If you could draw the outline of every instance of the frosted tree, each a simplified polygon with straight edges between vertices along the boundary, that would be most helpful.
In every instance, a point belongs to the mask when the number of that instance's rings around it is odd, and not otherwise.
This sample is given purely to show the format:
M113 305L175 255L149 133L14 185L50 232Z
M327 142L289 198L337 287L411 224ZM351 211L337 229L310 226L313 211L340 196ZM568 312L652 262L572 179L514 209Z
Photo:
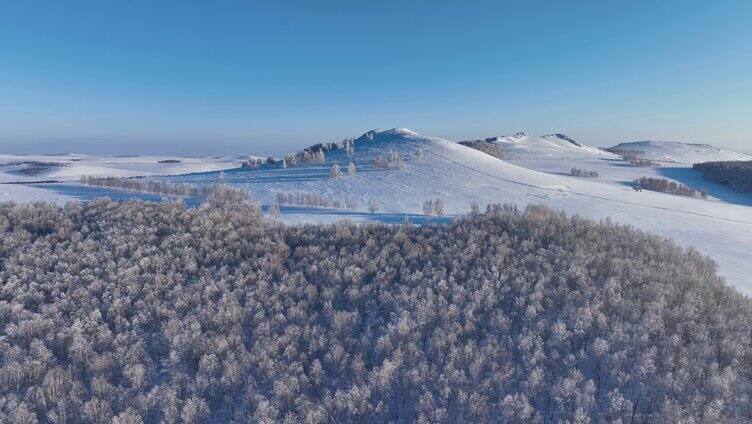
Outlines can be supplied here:
M341 144L343 149L344 149L346 154L350 155L354 154L355 148L355 144L354 139L348 138L343 140Z
M435 200L434 204L435 212L436 216L443 216L445 213L444 200L440 197L439 197Z
M330 177L334 179L339 179L342 175L340 168L338 164L339 163L334 163L331 168L330 171Z
M422 162L424 159L424 151L422 147L419 147L416 153L416 161L418 162Z
M286 157L282 159L281 166L284 169L288 167L288 162Z
M368 209L369 213L374 213L379 210L379 205L378 201L374 198L370 198L368 202Z
M257 158L250 156L249 156L247 160L246 160L241 163L241 167L244 168L258 169L261 164L261 160Z
M315 156L316 162L322 164L326 162L326 160L325 153L323 149L318 149Z
M275 204L270 206L268 212L268 216L272 221L276 221L280 219L281 213L280 206Z
M473 201L470 206L471 214L474 215L478 215L480 211L480 209L479 204L475 201Z
M424 201L422 207L424 216L430 217L434 215L435 208L434 203L435 202L431 199Z
M351 211L353 211L357 209L358 205L357 201L353 198L348 197L346 200L346 208Z
M350 176L355 175L357 171L355 165L351 160L348 165L347 171Z
M389 166L398 169L404 169L405 167L404 161L402 157L396 149L391 149L389 153L387 161L387 166Z
M298 161L298 155L294 154L286 154L283 159L286 163L286 166L288 166L292 167L297 165Z

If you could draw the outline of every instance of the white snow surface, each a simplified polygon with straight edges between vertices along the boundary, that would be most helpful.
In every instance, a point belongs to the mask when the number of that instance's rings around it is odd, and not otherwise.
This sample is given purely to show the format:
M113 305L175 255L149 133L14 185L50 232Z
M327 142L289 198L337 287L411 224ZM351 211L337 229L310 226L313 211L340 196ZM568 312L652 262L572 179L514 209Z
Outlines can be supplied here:
M693 247L712 258L719 264L719 272L729 283L745 293L752 294L752 195L734 192L722 186L706 182L688 163L677 163L657 169L633 167L613 154L579 143L575 144L559 136L530 137L522 134L499 138L494 141L504 148L505 161L454 142L422 136L406 129L372 130L355 140L355 154L349 155L342 149L328 152L325 164L306 164L285 168L264 164L259 169L237 168L225 170L221 181L246 188L264 205L276 204L275 193L314 193L344 203L347 198L357 200L357 212L283 207L283 220L287 222L328 222L344 218L360 221L375 220L400 223L403 215L420 216L424 200L442 198L448 215L467 214L473 201L482 207L490 203L511 203L523 207L529 204L543 204L566 213L600 220L608 218L673 240L683 247ZM659 176L708 190L711 196L706 200L647 191L634 192L630 181L641 176ZM169 177L172 181L199 184L214 184L220 180L218 171ZM405 169L377 169L372 162L376 156L387 158L391 149L397 152L405 159ZM600 179L572 177L568 171L573 167L598 171ZM379 202L379 211L372 215L364 212L371 197ZM330 178L330 168L337 162L344 173L339 179ZM349 176L346 167L351 160L356 165L357 173ZM73 183L58 189L58 193L75 192ZM424 160L416 160L419 148L424 152ZM43 189L36 189L23 195L30 197ZM0 190L9 186L0 184Z
M752 155L738 152L705 144L697 144L676 142L647 140L643 141L630 142L618 144L613 148L632 150L641 152L643 157L656 161L664 162L689 164L713 161L725 161L752 160Z
M30 182L44 180L67 181L76 181L82 176L102 176L127 177L161 175L174 175L201 172L216 171L238 167L246 157L192 157L170 156L104 156L73 154L51 155L16 155L0 154L0 182Z

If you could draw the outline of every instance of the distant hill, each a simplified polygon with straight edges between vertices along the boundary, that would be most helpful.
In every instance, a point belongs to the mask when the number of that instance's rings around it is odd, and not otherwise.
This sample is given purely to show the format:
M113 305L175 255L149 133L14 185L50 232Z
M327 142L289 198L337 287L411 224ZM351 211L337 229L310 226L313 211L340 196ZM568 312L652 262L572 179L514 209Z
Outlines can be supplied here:
M630 150L640 152L642 157L655 161L691 164L712 161L721 161L752 160L752 155L742 153L727 149L706 144L699 144L664 141L647 140L631 142L621 143L609 149L616 150Z
M558 133L545 135L538 137L529 135L523 132L519 132L513 135L506 135L489 137L484 139L483 141L494 143L503 151L507 152L512 156L518 156L522 155L529 156L551 156L572 155L601 156L608 157L613 155L601 149L581 143L564 134Z

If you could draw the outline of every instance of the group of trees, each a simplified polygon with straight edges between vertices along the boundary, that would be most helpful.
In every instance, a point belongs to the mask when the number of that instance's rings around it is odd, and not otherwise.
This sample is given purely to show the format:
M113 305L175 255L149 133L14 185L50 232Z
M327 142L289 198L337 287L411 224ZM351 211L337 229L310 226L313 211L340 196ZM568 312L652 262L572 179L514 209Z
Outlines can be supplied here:
M330 177L334 179L339 179L342 175L342 171L338 163L334 163L330 169ZM355 164L350 160L347 167L347 171L348 175L352 176L356 174L357 170Z
M697 190L680 183L663 178L651 177L642 177L633 181L634 187L655 191L692 197L707 198L708 193L703 190Z
M249 156L246 160L241 163L241 167L244 168L258 169L264 162L264 160L260 158Z
M80 183L85 185L159 195L165 197L173 197L203 199L220 196L228 200L246 201L251 197L248 190L238 187L233 187L225 184L203 185L197 185L182 183L173 183L163 180L153 179L146 177L123 178L117 177L103 177L81 176ZM220 180L224 179L224 174L219 172Z
M266 163L270 165L277 165L283 168L292 167L296 166L302 163L307 164L322 164L326 163L326 153L330 151L342 149L346 154L351 155L355 153L355 139L348 138L339 143L317 143L297 152L286 154L279 161L272 157L267 158ZM265 161L254 157L249 158L240 165L247 168L258 169Z
M439 196L436 200L431 199L427 200L423 203L423 214L428 217L437 216L443 216L445 213L445 208L443 199Z
M595 178L599 178L599 174L597 171L591 170L587 170L574 167L570 169L570 174L573 176L580 177Z
M661 165L657 162L645 157L644 157L643 153L637 150L612 147L610 148L606 148L605 150L618 155L628 162L634 166L641 167L650 167L659 168Z
M403 158L401 154L395 149L391 149L388 153L388 155L386 159L379 155L374 158L373 164L375 168L380 169L389 169L391 168L400 170L405 169L405 163Z
M0 423L152 423L245 422L264 423L387 422L630 423L677 422L750 423L750 373L752 369L752 301L724 285L710 259L625 226L568 217L539 206L522 211L498 204L447 225L270 225L252 203L212 203L190 210L179 203L117 202L98 200L89 203L0 205Z
M752 192L752 161L716 161L714 162L707 162L694 164L693 169L701 171L705 180L724 185L740 191Z
M504 153L502 148L498 144L491 141L481 140L471 140L469 141L460 141L460 144L480 151L500 159L504 159Z
M316 193L310 192L286 193L278 192L276 195L276 200L279 205L319 208L329 208L340 209L344 207L345 209L353 211L358 208L357 200L349 197L343 202L337 199L333 199Z

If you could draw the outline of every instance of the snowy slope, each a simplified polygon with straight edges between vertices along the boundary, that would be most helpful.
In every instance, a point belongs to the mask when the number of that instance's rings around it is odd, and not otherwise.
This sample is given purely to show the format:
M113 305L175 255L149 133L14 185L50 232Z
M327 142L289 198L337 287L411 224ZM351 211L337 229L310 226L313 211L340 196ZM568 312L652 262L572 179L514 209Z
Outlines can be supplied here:
M622 143L612 147L615 149L633 150L641 152L643 157L656 161L689 164L712 161L752 160L752 155L742 153L705 144L695 144L675 142L646 140L648 141L641 141Z
M357 199L360 211L364 211L369 198L376 199L380 205L379 213L390 215L399 213L420 214L424 200L442 197L448 214L466 213L472 201L483 205L494 202L508 202L523 206L530 204L544 204L559 210L596 219L607 218L671 238L683 246L694 246L718 261L722 274L742 290L752 293L752 262L745 246L752 246L752 207L724 202L717 199L703 200L647 191L635 192L626 184L627 178L594 180L538 171L504 161L451 141L425 137L405 129L370 131L357 139L355 153L349 156L342 150L329 152L324 165L305 165L287 168L264 166L258 170L239 169L226 171L223 178L231 184L246 187L264 204L274 204L276 193L314 193L344 202L346 198ZM620 172L642 172L640 168L625 166L624 162L604 155L577 153L578 156L594 158L604 168L610 167L615 175ZM376 169L372 160L378 155L385 157L394 149L405 159L406 169ZM354 161L359 171L353 176L345 174L339 179L331 179L329 174L332 164L337 162L345 171L348 161ZM197 183L214 183L219 175L212 173L203 175L179 176L173 180ZM424 160L418 161L416 157L419 149L424 150ZM310 220L321 220L321 214L313 213ZM562 165L571 167L572 163L565 160Z

